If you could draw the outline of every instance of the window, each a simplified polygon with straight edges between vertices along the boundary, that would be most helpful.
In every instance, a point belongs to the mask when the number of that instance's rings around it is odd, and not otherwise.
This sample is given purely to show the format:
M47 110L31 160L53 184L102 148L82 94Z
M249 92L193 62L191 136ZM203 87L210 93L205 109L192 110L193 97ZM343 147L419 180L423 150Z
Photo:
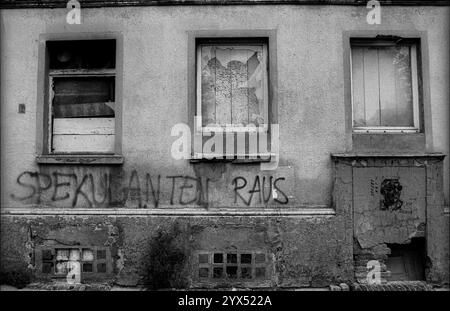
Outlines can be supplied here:
M41 266L40 272L56 278L60 277L65 278L72 269L76 273L80 273L82 278L92 274L102 274L111 273L110 261L111 256L109 251L107 248L91 246L81 247L59 246L54 248L37 248L43 261L39 262Z
M48 70L49 88L48 99L49 103L48 150L49 154L114 154L115 148L115 102L116 64L115 60L116 50L116 40L102 40L48 41L47 46L49 66Z
M266 253L260 252L246 251L244 252L202 252L198 254L198 262L199 266L198 275L199 279L209 279L213 281L216 279L223 279L231 280L235 279L239 281L248 281L264 279L268 278L267 272L269 263L266 258L267 257Z
M247 125L252 124L257 126L268 124L267 44L260 41L221 41L214 40L197 45L197 115L201 117L201 127L203 131L216 131L228 126L230 131L249 131Z
M417 41L396 38L383 40L351 39L351 63L353 127L355 132L420 132L419 94L418 51Z
M274 120L269 120L269 69L269 37L221 38L209 38L203 37L195 40L196 47L195 74L196 82L194 151L192 159L230 159L234 161L268 161L274 154L271 150L272 146L273 130L270 124Z

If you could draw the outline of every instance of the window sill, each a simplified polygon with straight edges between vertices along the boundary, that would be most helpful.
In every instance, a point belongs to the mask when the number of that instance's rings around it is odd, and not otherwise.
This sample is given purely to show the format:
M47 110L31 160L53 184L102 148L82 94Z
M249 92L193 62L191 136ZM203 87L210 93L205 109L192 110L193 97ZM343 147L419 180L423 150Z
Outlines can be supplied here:
M354 128L353 131L354 134L420 134L420 130L416 128Z
M225 155L222 156L220 155L216 156L222 158L212 158L212 159L199 155L191 158L190 161L191 163L206 162L228 162L236 164L255 163L267 162L271 162L271 160L274 155L272 154L268 154L266 155L260 155L264 157L264 159L259 157L257 158L228 158L227 159Z
M39 164L72 164L95 165L122 165L124 161L123 156L119 155L40 155L36 157L36 162Z

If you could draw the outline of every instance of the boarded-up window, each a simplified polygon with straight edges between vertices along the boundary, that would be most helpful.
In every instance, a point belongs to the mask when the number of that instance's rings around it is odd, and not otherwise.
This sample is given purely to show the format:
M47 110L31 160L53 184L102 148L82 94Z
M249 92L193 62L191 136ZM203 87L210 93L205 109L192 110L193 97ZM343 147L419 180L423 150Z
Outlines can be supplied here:
M267 44L255 42L225 43L215 42L211 43L199 44L197 48L197 115L201 117L201 124L202 128L210 126L231 127L237 130L245 128L249 124L260 126L268 123L267 51Z
M382 129L391 130L419 131L419 123L417 53L417 46L414 42L402 41L381 41L352 40L351 60L352 64L352 93L353 115L353 126L355 130Z
M50 90L49 94L50 108L50 144L52 153L114 153L115 137L115 40L80 40L78 41L56 41L48 43L49 59L49 79Z

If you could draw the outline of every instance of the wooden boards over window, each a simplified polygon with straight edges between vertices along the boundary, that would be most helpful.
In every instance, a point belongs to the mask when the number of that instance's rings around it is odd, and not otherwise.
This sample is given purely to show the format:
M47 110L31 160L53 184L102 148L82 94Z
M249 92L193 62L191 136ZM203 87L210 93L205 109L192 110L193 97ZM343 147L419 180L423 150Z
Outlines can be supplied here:
M77 40L67 41L50 42L48 45L50 62L49 79L50 122L49 126L50 136L50 153L74 153L79 154L114 153L115 141L115 40Z

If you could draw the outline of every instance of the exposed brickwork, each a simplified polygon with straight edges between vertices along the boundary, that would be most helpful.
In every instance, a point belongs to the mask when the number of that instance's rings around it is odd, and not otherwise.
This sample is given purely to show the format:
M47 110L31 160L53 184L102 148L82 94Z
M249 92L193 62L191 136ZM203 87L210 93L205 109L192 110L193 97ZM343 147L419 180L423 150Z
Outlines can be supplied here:
M442 156L437 155L421 156L408 155L400 156L360 156L343 155L335 157L337 185L343 187L338 190L353 193L336 197L336 204L340 207L343 203L351 205L354 227L353 253L355 274L355 280L361 284L367 284L368 269L367 263L372 260L380 262L381 283L386 285L391 274L387 269L387 260L392 250L388 247L389 243L402 245L409 244L413 238L425 238L427 242L426 256L428 260L425 272L427 281L436 284L448 284L448 268L445 272L444 267L448 267L448 237L444 235L448 232L448 219L442 216L444 212L442 185ZM383 199L378 182L392 175L398 176L404 186L401 194L402 206L397 210L384 210L382 205ZM353 196L353 201L345 203L349 196ZM344 175L345 169L349 170ZM412 191L408 192L408 186Z
M384 245L384 244L379 246L367 249L362 249L355 239L354 249L353 250L355 274L355 279L358 283L363 284L367 284L367 278L368 272L367 263L372 260L377 260L380 264L380 280L382 284L387 283L389 275L389 271L387 271L386 263L387 257L391 250Z

